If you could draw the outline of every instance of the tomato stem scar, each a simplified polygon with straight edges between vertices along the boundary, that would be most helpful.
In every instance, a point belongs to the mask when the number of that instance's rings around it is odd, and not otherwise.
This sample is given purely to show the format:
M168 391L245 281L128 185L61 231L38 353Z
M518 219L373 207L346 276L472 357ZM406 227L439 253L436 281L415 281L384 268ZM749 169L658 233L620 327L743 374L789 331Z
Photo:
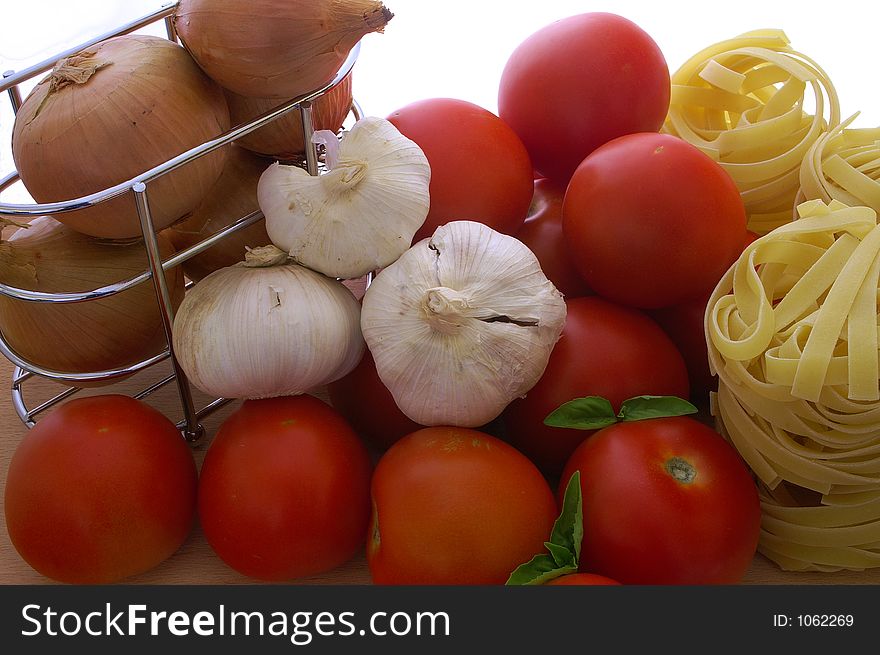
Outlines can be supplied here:
M687 461L679 457L672 457L665 462L665 469L676 481L688 484L693 482L697 473L695 468Z

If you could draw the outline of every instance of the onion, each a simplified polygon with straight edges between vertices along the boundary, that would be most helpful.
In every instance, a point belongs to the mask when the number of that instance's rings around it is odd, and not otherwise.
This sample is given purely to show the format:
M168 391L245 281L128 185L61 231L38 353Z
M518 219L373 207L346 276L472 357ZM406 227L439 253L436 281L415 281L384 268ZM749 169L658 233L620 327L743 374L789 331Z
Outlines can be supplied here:
M293 98L316 90L331 80L357 42L368 33L381 32L393 15L379 0L180 0L173 22L183 43L206 73L228 90L243 96L282 99Z
M254 152L285 160L290 160L302 155L305 151L300 109L294 109L260 129L253 132L237 140L237 144ZM350 73L337 85L316 99L312 104L312 119L315 130L329 130L336 132L340 129L351 107L352 101L352 83ZM232 125L243 124L283 103L275 99L251 98L242 96L226 91Z
M34 365L70 373L94 372L129 365L161 352L167 345L152 281L148 280L131 289L105 298L69 304L34 302L16 299L0 294L0 329L13 350ZM0 243L0 282L17 288L50 293L86 291L127 279L146 270L148 266L143 240L125 242L101 240L78 233L50 217L39 217L31 221L28 228L18 230L5 242ZM178 267L165 273L175 308L184 297L183 277ZM166 237L159 235L160 252L165 258L174 252Z
M260 176L269 162L242 148L230 146L226 164L220 177L202 203L191 216L169 228L164 232L178 251L189 247L221 230L237 219L258 210L257 187ZM192 281L199 281L214 271L244 260L247 246L253 248L269 244L270 240L266 232L265 221L261 220L254 224L225 237L212 247L182 264L183 271Z
M127 35L109 39L57 63L53 72L31 91L15 118L12 141L13 156L22 181L32 197L40 203L70 200L117 185L229 129L228 110L221 89L202 73L183 48L169 40L151 36ZM156 230L163 228L194 209L220 174L225 154L217 150L148 184L150 206ZM142 235L133 199L128 194L81 211L60 215L58 219L83 233L108 238L129 238Z

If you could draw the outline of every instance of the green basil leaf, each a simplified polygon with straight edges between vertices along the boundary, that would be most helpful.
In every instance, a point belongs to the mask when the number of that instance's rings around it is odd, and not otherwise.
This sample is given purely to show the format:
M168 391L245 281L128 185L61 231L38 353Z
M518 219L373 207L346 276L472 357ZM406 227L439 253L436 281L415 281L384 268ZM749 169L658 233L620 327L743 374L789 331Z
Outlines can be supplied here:
M634 421L658 418L680 416L697 413L698 409L690 402L674 396L646 396L633 397L623 402L618 416L621 421Z
M543 422L546 426L586 430L594 430L603 428L618 421L611 404L607 399L597 396L577 398L565 403L548 415Z
M543 553L535 556L528 562L517 567L509 577L506 585L530 585L543 584L557 577L577 572L583 532L582 500L579 471L575 471L567 484L560 514L554 524L549 542L544 543L550 554Z
M563 575L577 572L577 566L570 566L558 567L552 556L545 554L539 554L526 563L521 565L514 570L505 584L510 586L521 585L541 585Z
M578 564L575 555L570 549L565 546L549 542L545 542L545 546L554 560L558 568L559 567L573 566L576 568Z
M582 498L579 471L575 471L569 480L567 484L563 499L562 508L559 516L554 524L550 540L554 544L566 547L574 556L574 563L578 565L583 534Z

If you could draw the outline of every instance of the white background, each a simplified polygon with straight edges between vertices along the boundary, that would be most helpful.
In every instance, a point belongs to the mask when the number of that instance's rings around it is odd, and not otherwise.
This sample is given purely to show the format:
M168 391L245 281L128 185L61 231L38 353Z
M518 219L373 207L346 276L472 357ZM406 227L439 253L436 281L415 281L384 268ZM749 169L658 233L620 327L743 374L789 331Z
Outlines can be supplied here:
M839 1L827 3L787 0L743 0L707 2L616 0L384 0L395 15L384 33L365 36L353 79L355 95L368 114L384 116L414 100L440 96L462 98L497 112L497 86L506 58L524 38L546 24L569 15L591 11L610 11L628 17L649 33L660 46L672 71L704 46L758 28L783 28L796 48L824 67L839 92L843 118L861 110L856 126L880 126L880 75L877 53L880 1ZM163 0L5 0L0 11L0 71L23 68L161 6ZM7 97L0 98L0 176L14 169L9 150L12 115ZM7 202L22 202L23 193L15 187L1 198ZM147 31L164 35L162 23Z

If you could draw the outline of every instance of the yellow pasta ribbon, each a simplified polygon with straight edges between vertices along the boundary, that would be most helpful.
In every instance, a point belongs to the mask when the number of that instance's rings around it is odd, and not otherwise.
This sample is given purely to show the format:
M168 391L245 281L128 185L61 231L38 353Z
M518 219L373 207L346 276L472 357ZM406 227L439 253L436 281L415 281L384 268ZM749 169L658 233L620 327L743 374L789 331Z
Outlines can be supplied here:
M800 189L799 197L803 199L817 199L827 202L837 200L849 205L865 205L880 213L880 128L848 128L859 114L855 114L840 124L829 129L813 144L802 162L799 173Z
M670 109L663 131L680 137L697 147L714 159L729 173L739 189L749 217L749 229L761 235L792 220L795 202L802 183L801 163L810 156L816 143L840 122L838 95L827 74L809 57L792 49L786 35L781 30L756 30L710 46L690 58L672 76ZM813 115L805 111L808 90L812 95ZM840 171L831 163L835 175L853 177L852 170Z
M784 569L829 571L880 566L880 315L880 230L875 209L864 206L848 206L837 200L814 199L797 205L798 220L782 225L749 245L718 285L708 303L705 322L711 370L719 375L719 387L711 406L721 432L733 444L758 478L763 517L759 550Z

